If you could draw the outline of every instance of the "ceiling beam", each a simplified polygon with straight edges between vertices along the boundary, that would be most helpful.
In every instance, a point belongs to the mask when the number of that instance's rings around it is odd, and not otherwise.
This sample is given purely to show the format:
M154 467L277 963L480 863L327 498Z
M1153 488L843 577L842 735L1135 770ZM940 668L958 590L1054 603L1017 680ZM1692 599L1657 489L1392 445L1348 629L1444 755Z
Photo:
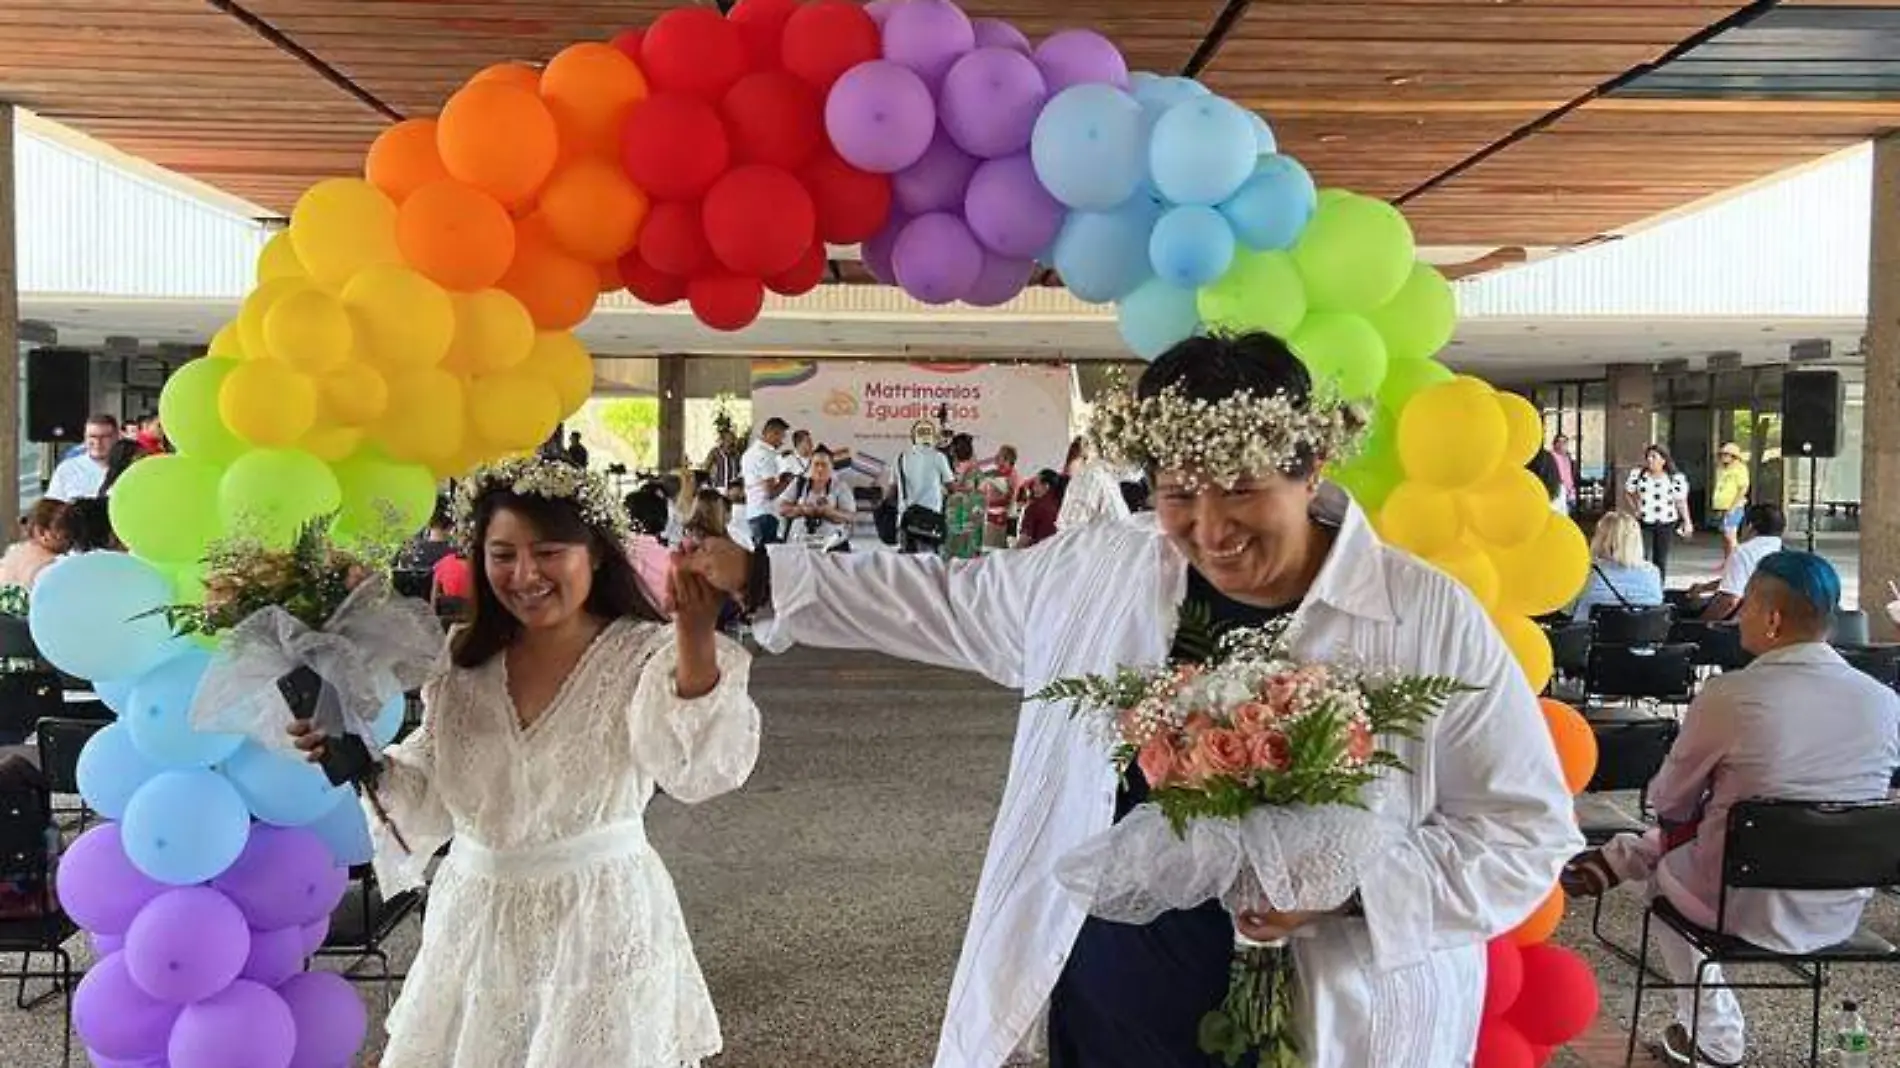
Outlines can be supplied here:
M293 40L273 25L232 0L204 0L211 8L233 19L279 50L299 61L330 83L394 122L399 122L406 118L403 114L354 81L323 59Z
M1215 59L1224 43L1251 5L1252 0L1228 0L1212 24L1209 30L1183 67L1182 76L1190 78L1196 78Z

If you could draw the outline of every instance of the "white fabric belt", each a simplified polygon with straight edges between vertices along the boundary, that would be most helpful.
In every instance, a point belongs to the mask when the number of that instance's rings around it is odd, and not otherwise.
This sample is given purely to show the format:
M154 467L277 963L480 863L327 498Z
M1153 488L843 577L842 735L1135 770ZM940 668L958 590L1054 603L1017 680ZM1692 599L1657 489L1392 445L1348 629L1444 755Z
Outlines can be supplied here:
M546 843L503 850L493 849L467 837L455 838L448 859L470 873L501 880L549 878L573 873L604 861L635 855L649 848L642 821L636 819L609 824L568 838Z

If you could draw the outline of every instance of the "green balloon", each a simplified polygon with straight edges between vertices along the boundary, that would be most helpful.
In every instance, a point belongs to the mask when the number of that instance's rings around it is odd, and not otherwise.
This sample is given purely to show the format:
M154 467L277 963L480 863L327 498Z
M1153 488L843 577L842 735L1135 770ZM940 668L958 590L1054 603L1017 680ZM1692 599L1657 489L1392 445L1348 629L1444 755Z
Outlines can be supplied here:
M342 499L337 479L326 463L309 453L294 449L257 449L240 457L227 468L219 486L219 513L228 533L255 537L272 546L288 546L300 528L313 519L338 511Z
M1308 301L1317 309L1365 314L1392 300L1408 278L1415 258L1415 243L1409 224L1395 207L1381 200L1355 195L1323 199L1292 252L1306 287Z
M1358 400L1374 397L1386 375L1387 360L1383 339L1363 316L1332 312L1314 312L1307 316L1289 342L1289 346L1305 365L1315 380L1332 379L1345 398Z
M385 543L402 540L420 530L432 515L437 497L437 480L426 465L400 463L365 450L337 464L333 469L341 489L342 505L334 530L340 540Z
M1388 362L1386 378L1379 388L1378 399L1380 406L1398 412L1412 396L1432 386L1452 381L1456 375L1440 363L1426 359L1395 360Z
M1261 331L1283 339L1290 337L1307 314L1307 301L1303 284L1290 256L1284 251L1257 252L1243 248L1237 251L1232 266L1220 279L1198 291L1196 301L1199 315L1210 331L1234 334Z
M220 533L219 511L220 485L224 470L218 464L186 455L163 455L146 458L131 465L113 486L108 499L109 516L115 533L133 553L158 565L202 561L209 545Z
M166 434L184 455L220 464L230 462L249 447L226 428L219 413L219 393L225 378L238 363L234 360L206 357L189 361L172 374L161 393L159 411Z
M1418 260L1414 265L1406 281L1395 296L1366 316L1385 338L1389 358L1395 361L1422 360L1437 355L1453 337L1457 318L1456 298L1451 284L1431 265Z
M1393 490L1405 477L1397 448L1397 418L1395 413L1383 406L1375 408L1372 420L1362 440L1359 452L1346 462L1330 465L1326 473L1330 479L1348 491L1366 512L1376 512Z

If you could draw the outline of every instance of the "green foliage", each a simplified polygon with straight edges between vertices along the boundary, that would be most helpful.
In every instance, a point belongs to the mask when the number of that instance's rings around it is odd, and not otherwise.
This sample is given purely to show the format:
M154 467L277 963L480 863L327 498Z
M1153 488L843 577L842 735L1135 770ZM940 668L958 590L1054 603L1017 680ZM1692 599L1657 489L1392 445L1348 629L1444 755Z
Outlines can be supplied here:
M597 410L601 424L612 434L631 449L636 467L650 467L657 462L660 413L658 399L653 397L625 397L600 402Z
M145 615L163 615L177 634L213 636L236 626L256 612L275 605L313 629L321 629L365 577L386 571L395 554L393 546L341 547L331 536L335 513L312 518L300 526L289 549L273 549L250 537L229 538L212 544L206 557L205 598L202 604L168 605Z

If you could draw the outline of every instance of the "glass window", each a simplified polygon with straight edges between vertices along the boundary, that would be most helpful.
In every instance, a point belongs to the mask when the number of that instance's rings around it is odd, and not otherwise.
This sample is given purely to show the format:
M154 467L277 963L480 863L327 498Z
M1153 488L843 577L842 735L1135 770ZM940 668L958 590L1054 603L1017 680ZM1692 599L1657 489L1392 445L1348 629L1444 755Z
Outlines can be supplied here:
M1582 480L1606 478L1607 462L1606 444L1607 429L1608 385L1602 380L1581 384L1576 432L1573 436L1573 452L1577 455Z

